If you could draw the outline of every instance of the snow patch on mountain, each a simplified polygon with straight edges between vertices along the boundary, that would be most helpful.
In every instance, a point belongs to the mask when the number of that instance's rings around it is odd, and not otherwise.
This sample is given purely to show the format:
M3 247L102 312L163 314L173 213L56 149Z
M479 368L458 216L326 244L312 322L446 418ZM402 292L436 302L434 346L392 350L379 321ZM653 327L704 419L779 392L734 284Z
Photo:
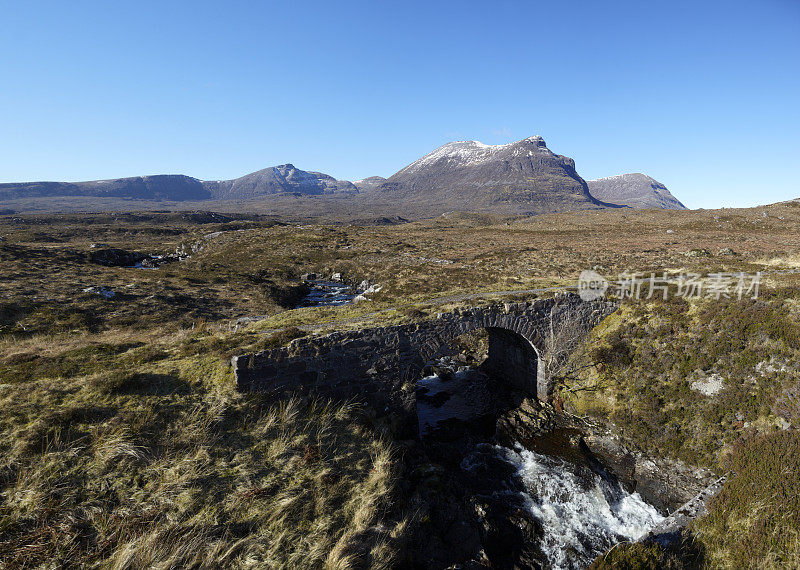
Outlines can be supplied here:
M498 153L511 150L510 157L531 156L536 152L552 153L545 145L544 140L539 136L533 136L521 141L498 145L489 145L475 140L450 142L438 148L399 171L398 174L412 174L435 163L442 161L449 167L462 167L479 165L496 160Z

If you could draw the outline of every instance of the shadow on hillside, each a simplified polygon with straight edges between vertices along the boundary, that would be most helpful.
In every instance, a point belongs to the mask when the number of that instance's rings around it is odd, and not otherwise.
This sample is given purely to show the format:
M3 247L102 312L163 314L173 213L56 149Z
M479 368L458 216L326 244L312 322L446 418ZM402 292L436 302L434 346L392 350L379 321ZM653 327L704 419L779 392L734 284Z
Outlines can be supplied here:
M99 386L109 393L116 395L156 395L160 396L174 394L184 394L190 392L190 386L188 382L174 375L149 373L118 373L104 378L98 382Z

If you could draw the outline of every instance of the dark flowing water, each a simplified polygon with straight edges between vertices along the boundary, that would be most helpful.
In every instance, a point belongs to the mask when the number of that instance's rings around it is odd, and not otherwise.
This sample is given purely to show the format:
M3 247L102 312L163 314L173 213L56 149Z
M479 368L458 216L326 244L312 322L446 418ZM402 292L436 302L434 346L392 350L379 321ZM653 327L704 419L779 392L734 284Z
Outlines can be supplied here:
M444 378L434 374L423 378L417 382L417 391L419 431L422 436L429 435L451 419L468 422L481 418L493 411L493 400L483 374L472 368L462 367Z

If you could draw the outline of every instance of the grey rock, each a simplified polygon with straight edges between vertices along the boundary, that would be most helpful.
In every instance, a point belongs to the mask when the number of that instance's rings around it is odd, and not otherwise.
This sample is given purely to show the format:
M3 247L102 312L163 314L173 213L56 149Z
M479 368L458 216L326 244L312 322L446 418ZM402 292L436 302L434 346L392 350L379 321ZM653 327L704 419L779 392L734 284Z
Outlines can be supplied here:
M712 255L707 249L701 248L695 248L684 252L684 255L688 257L708 257Z
M652 456L624 442L618 437L599 430L592 434L585 436L584 441L588 449L605 464L629 491L636 491L649 503L661 510L670 512L691 499L717 477L707 469L693 467L678 461Z
M650 530L646 538L647 539L662 537L668 538L670 534L673 535L689 525L692 521L708 513L709 512L708 505L709 501L720 492L727 478L727 474L715 480L693 497L674 511L654 528Z
M91 293L99 295L105 299L109 300L116 297L116 293L110 288L105 286L101 286L97 287L93 286L82 289L84 293Z

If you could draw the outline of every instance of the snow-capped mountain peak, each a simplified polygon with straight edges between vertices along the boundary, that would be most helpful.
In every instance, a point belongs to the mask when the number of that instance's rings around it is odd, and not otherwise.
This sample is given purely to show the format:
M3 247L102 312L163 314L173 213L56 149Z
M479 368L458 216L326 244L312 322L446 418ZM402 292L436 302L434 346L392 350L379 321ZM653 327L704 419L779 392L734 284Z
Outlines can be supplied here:
M437 163L442 162L442 166L446 166L450 168L457 168L474 166L493 161L498 159L498 153L509 152L509 158L519 157L539 151L550 152L541 136L536 135L516 142L497 145L490 145L474 140L449 142L407 166L398 173L411 174Z

